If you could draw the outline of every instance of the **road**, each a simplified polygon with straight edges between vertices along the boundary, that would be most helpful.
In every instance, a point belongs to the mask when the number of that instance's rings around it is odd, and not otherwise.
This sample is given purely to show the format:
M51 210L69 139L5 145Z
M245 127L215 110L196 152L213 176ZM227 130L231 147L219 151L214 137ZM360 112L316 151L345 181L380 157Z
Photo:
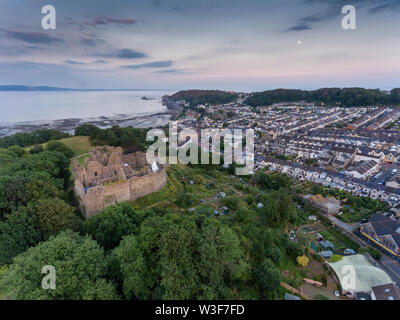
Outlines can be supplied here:
M390 276L396 283L399 288L400 285L400 263L396 260L393 259L385 254L382 254L382 258L379 262L381 266Z

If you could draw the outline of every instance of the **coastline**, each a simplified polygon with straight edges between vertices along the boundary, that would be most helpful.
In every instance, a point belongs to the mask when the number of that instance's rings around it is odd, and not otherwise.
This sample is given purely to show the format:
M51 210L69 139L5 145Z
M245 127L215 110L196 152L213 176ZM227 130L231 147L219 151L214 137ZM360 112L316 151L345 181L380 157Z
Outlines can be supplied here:
M169 98L168 96L164 96L162 99L162 104L167 107L168 112L171 116L171 119L169 120L177 120L183 109L183 108L181 105L174 101L170 99Z
M166 107L167 110L145 115L125 114L121 114L111 117L102 116L95 118L72 118L52 120L29 121L12 123L0 123L0 138L14 134L19 132L24 133L40 130L50 129L54 129L71 134L73 134L76 127L85 123L92 124L101 128L108 128L117 125L123 127L132 126L136 128L155 128L164 126L171 120L176 120L180 114L183 108L180 105L164 96L162 99L162 105Z

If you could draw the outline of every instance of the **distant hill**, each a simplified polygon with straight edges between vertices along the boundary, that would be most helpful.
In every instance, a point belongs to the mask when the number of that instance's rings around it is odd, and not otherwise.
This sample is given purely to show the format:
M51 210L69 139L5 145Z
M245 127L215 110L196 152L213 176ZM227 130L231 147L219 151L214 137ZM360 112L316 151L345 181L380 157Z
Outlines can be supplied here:
M38 86L16 85L0 85L0 91L34 91L72 91L77 92L98 91L152 91L159 91L157 90L164 91L169 89L82 89L64 88L60 87L42 86Z
M282 89L271 90L253 93L245 100L245 103L253 107L260 106L267 106L275 103L288 102L294 102L303 101L333 106L341 106L345 107L360 106L383 105L400 105L400 89L398 88L394 89L389 92L376 89L352 88L323 88L316 90L308 91L304 90Z
M35 86L17 85L4 85L0 86L0 91L75 91L75 89L62 88L58 87L40 86Z
M187 90L183 91L180 91L169 97L175 101L184 100L190 104L191 106L195 106L201 104L222 104L231 102L238 98L239 94L232 92L223 91L215 90Z

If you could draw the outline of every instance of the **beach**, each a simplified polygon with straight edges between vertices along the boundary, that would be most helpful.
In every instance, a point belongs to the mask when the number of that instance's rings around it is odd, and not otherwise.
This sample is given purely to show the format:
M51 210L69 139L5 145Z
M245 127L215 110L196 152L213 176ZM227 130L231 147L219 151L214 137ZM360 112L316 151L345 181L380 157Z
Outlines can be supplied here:
M169 121L177 118L181 112L182 107L165 97L146 95L145 91L134 97L136 99L129 100L129 106L136 103L138 105L136 112L124 113L114 113L89 117L76 117L42 120L32 120L9 122L0 121L0 137L7 136L19 132L31 132L36 130L53 129L72 134L77 126L87 123L92 124L101 128L106 128L118 125L123 127L132 126L136 128L149 128L165 126ZM103 109L117 109L112 105L103 107ZM101 113L96 106L95 112L98 114ZM127 107L121 111L132 109ZM152 98L143 98L148 96Z

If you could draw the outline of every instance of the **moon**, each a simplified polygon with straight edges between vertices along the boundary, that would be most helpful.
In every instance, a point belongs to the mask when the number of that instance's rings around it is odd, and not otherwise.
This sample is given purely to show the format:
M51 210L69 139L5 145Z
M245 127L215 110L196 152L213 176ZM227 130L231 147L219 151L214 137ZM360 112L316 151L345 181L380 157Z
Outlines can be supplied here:
M297 42L298 45L301 45L302 43L301 39L300 41L299 39Z

